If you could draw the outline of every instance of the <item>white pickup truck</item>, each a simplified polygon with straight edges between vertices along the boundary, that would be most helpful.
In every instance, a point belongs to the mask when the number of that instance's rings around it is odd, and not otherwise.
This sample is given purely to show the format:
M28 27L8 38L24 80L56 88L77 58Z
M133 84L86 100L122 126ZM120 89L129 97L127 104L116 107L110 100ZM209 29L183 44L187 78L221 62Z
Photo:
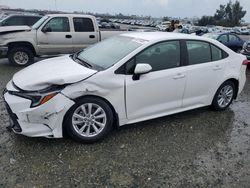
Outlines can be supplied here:
M42 18L31 27L25 26L18 26L0 27L0 58L4 58L8 57L9 61L15 65L24 66L28 65L34 62L34 57L45 56L74 53L86 47L102 40L106 38L126 32L127 31L100 31L96 20L94 16L87 15L71 14L55 14L51 15L47 15Z

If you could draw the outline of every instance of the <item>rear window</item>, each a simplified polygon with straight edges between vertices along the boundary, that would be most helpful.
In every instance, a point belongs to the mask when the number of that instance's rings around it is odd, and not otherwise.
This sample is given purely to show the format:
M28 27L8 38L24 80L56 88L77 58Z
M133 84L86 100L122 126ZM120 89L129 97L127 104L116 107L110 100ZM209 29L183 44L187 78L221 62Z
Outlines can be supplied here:
M213 61L217 61L223 59L223 54L222 50L221 50L215 46L213 45L211 45L212 59Z
M211 60L211 54L210 47L209 43L200 41L187 41L187 47L189 60L189 64L192 65L204 63L210 62Z
M27 22L26 20L28 26L31 26L35 24L41 17L28 17L26 18Z
M92 20L89 18L73 18L74 25L75 31L76 32L94 32L94 26Z
M14 16L10 17L4 21L4 25L8 26L21 25L26 25L25 20L25 18L20 16Z

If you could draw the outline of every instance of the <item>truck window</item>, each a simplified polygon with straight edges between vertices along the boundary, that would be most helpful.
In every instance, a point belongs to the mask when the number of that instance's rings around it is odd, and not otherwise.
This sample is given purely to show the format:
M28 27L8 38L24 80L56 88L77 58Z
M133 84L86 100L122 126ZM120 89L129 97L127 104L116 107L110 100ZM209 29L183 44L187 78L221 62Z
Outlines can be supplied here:
M26 25L24 17L18 16L13 16L5 20L5 24L3 25L7 26L22 25Z
M94 32L94 26L92 20L89 18L73 18L75 32Z
M68 32L70 31L69 20L67 17L54 17L56 18L52 18L44 27L44 29L49 28L51 28L51 32Z
M27 25L31 26L35 24L41 17L27 17Z

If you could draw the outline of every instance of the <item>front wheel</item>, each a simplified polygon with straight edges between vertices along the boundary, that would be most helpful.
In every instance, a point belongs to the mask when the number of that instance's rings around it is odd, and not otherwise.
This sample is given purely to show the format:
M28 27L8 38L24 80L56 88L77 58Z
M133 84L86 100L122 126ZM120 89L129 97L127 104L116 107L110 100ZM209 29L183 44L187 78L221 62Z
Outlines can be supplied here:
M114 118L112 110L108 104L103 100L98 98L92 97L89 97L78 100L74 106L70 109L66 115L65 123L66 131L70 137L77 141L85 143L92 143L100 140L104 138L110 131L113 125Z
M236 87L234 83L230 81L226 81L228 82L223 83L217 91L214 97L212 104L212 106L215 110L220 111L224 110L228 108L232 102L236 92Z
M8 58L11 63L18 66L26 66L31 64L34 63L34 55L31 49L27 47L21 47L16 46L11 49L10 50L8 54Z

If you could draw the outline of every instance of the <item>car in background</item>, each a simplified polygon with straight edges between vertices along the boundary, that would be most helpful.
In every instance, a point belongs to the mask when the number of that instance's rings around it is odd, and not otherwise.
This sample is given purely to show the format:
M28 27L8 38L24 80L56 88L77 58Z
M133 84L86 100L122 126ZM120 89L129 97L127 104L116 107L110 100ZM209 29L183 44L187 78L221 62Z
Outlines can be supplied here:
M240 37L235 34L231 33L208 33L203 35L205 37L211 38L217 40L222 43L229 48L234 51L240 53L243 47L243 44L246 42L240 38Z
M249 62L250 62L250 41L248 41L244 43L243 48L241 53L246 56ZM248 67L250 67L249 64Z
M36 15L11 15L9 16L8 16L2 20L0 22L0 26L31 26L35 24L36 22L42 18L42 16Z
M249 35L250 33L248 29L246 28L248 27L244 27L240 28L241 35Z
M32 137L62 138L65 132L76 141L92 143L105 137L113 127L139 122L185 111L206 106L212 106L216 111L226 110L242 91L246 80L246 66L248 62L244 56L236 53L217 41L207 38L183 34L160 32L134 32L125 34L105 40L75 54L62 56L52 59L48 59L32 65L15 74L13 78L7 85L4 95L5 104L14 123L12 129L16 133Z
M170 21L165 21L160 24L156 26L159 31L166 31L166 29L170 27L171 23Z

